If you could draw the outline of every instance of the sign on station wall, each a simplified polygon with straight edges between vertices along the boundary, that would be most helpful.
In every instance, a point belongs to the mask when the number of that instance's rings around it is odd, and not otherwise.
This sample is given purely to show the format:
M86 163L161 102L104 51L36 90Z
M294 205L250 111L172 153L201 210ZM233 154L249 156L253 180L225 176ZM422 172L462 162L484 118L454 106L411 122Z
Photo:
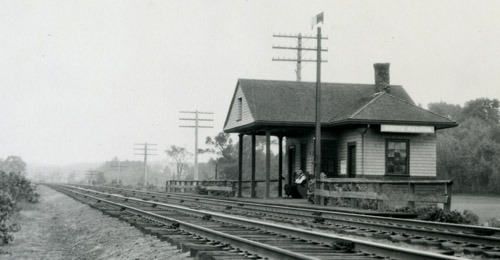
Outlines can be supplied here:
M347 164L346 160L341 160L340 163L341 168L340 166L341 171L340 169L340 174L347 174Z
M435 131L434 127L432 126L428 126L408 125L390 125L382 124L381 127L381 132L386 132L407 133L434 133Z

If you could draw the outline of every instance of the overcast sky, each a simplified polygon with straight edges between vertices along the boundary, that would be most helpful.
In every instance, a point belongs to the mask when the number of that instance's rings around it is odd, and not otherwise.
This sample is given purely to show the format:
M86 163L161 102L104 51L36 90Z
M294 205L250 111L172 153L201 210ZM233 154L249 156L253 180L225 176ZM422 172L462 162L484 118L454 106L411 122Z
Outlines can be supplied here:
M494 1L271 1L119 1L17 0L0 2L0 112L0 159L12 154L18 155L28 162L59 164L108 160L117 155L120 159L142 159L133 155L133 144L139 142L158 143L160 148L158 159L167 157L162 151L172 144L194 148L194 129L179 128L179 110L214 111L214 129L201 129L200 136L214 135L221 131L233 92L238 78L295 80L294 63L272 62L272 57L295 57L294 51L272 50L272 45L296 45L295 41L272 38L273 33L315 34L311 27L311 17L324 11L323 34L330 38L322 43L330 52L323 54L329 61L322 66L322 81L329 82L374 83L373 62L391 62L391 83L403 85L413 99L424 106L431 102L443 101L463 105L465 101L481 97L500 98L500 1ZM303 81L315 81L315 65L310 63L303 68ZM314 48L314 39L303 44ZM315 53L309 51L304 57L314 58Z

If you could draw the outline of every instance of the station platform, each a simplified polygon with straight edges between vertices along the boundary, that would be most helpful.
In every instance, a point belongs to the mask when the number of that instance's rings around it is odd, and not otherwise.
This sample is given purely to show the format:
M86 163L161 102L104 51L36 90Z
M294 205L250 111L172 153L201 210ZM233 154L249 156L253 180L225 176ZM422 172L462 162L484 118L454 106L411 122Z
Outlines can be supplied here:
M229 198L225 197L224 199L228 199L236 201L252 202L280 206L286 205L299 207L305 209L334 211L338 212L367 215L384 217L403 218L407 219L416 218L417 215L413 213L403 212L388 212L372 210L351 208L316 205L309 203L307 199L303 198L302 199L290 198L271 198L267 199L261 198L235 197ZM219 197L213 197L216 198L221 198Z

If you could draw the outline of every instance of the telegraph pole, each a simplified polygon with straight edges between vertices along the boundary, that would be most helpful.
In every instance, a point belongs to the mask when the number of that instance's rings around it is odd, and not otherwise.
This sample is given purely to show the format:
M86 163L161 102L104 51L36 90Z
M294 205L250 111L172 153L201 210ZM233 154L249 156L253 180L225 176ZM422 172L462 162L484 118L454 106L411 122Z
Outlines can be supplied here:
M147 146L155 146L158 144L139 143L135 144L134 145L134 150L143 152L141 153L135 153L135 155L140 155L144 156L144 169L143 173L144 177L144 187L146 187L148 186L147 175L147 159L148 155L158 155L156 154L149 153L152 151L156 151L158 149L154 148L150 148Z
M321 27L317 26L317 60L316 89L316 99L315 138L315 154L314 158L315 160L314 171L316 180L320 180L321 166L321 61L321 39L322 41L321 32ZM323 12L314 17L312 25L314 26L318 24L319 22L324 23L324 19ZM315 195L315 205L320 203L319 197ZM315 188L318 189L320 184L316 181Z
M201 128L213 128L213 126L204 126L199 124L199 122L204 121L214 121L213 119L209 118L199 118L199 115L213 115L213 112L204 112L196 110L194 111L180 111L181 114L194 114L194 118L179 118L179 120L188 121L194 121L195 125L180 125L180 127L193 128L195 128L195 137L194 170L194 178L195 180L199 180L198 171L198 129Z
M315 172L315 177L318 181L320 177L321 167L321 62L317 62L317 70L316 93L316 115L315 122L316 120L315 131ZM317 40L318 50L321 45L321 27L317 27L317 33L318 37ZM317 59L321 61L321 51L317 51Z
M317 60L311 59L304 59L302 51L317 51L319 48L322 51L329 51L326 49L322 49L319 47L315 48L303 47L302 43L302 39L317 39L317 36L313 36L303 35L300 33L296 35L280 34L273 34L273 37L278 38L292 38L297 39L297 47L291 46L273 46L272 49L280 49L297 50L297 58L280 58L280 57L271 59L274 61L296 62L296 79L299 83L302 79L301 73L302 69L302 62L317 62ZM328 39L328 37L323 37L320 39ZM327 62L327 60L321 60L321 62Z
M318 23L324 23L324 16L323 12L313 17L312 23L313 29L315 25L317 28L317 36L310 36L299 34L295 35L287 34L273 34L273 37L280 38L290 38L297 39L297 47L289 46L273 46L273 49L282 49L297 50L297 58L273 58L272 61L278 61L297 62L297 67L296 71L297 75L297 81L301 82L301 76L302 62L316 62L317 69L316 77L315 98L316 102L315 117L315 141L314 164L314 173L316 180L319 180L321 171L321 63L328 61L321 58L321 53L329 50L321 48L321 40L326 40L329 38L321 36L321 27L317 27ZM312 48L303 47L302 43L302 39L317 39L317 46ZM303 50L308 51L315 51L317 55L316 59L304 59L302 53ZM315 204L319 204L319 199L316 195ZM316 183L316 188L318 188L319 183Z

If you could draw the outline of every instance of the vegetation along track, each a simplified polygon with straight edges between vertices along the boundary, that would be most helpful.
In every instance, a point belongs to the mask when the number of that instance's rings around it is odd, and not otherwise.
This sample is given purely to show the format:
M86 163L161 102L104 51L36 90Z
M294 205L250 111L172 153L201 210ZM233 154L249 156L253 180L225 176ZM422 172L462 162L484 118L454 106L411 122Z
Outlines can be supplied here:
M126 220L148 233L154 234L175 244L184 249L189 249L193 256L197 255L199 259L306 259L461 259L456 257L377 243L295 228L208 211L192 209L182 206L97 191L76 187L51 185L50 187L60 191L103 211L107 214Z
M232 200L228 199L208 198L201 196L182 194L153 192L101 186L85 186L90 188L106 192L117 193L127 196L132 196L152 200L177 204L181 204L185 206L223 212L228 214L250 216L277 221L284 223L301 224L321 230L361 237L368 237L379 240L387 240L406 243L417 246L423 246L438 252L450 254L480 255L490 258L500 258L500 229L476 226L391 218L348 213L316 208L303 208L296 206L285 206Z

